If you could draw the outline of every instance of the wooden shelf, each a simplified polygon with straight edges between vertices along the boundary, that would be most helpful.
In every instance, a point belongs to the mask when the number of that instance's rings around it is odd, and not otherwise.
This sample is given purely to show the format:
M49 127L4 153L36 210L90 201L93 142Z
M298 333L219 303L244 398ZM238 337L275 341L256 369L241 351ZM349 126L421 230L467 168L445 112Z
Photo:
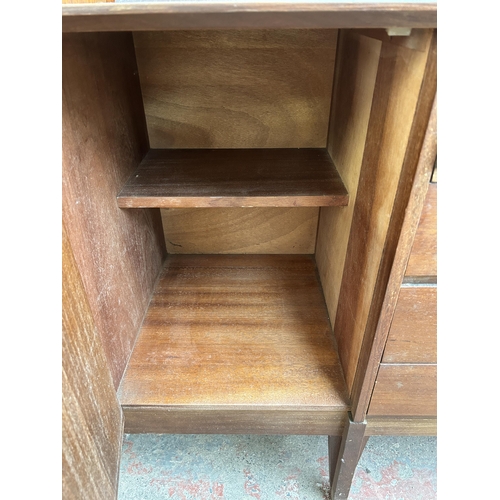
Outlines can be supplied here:
M151 149L117 197L119 208L146 208L151 207L168 208L191 207L243 207L343 206L348 204L348 193L327 151L323 149Z
M118 392L119 399L124 411L126 432L273 432L304 433L306 425L309 434L327 434L349 408L347 392L313 256L274 255L170 255L157 286Z

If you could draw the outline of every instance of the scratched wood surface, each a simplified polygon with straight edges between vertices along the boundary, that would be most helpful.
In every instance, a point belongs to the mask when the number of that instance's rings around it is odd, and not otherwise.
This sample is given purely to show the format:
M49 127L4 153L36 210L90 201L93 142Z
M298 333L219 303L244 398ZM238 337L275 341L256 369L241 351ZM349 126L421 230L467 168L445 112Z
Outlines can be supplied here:
M384 416L437 416L437 365L433 364L381 364L368 411L369 416L379 415Z
M62 488L63 498L75 500L95 500L116 498L119 458L121 451L122 429L122 416L104 351L99 334L95 325L84 288L64 226L63 225L62 278L62 467Z
M188 419L190 410L216 409L243 410L270 409L296 411L330 410L334 412L345 411L348 406L345 384L336 351L313 256L231 255L174 255L169 257L153 297L128 366L119 389L119 400L123 406L150 406L152 410L163 407L185 410Z
M116 206L116 194L138 165L148 147L144 116L131 35L126 33L63 34L62 51L63 118L63 216L95 321L101 336L116 388L131 351L157 276L161 268L165 250L159 211L123 211Z
M403 286L400 293L393 318L382 360L385 363L437 363L437 286Z
M325 149L186 149L180 150L152 149L147 154L137 169L117 196L118 206L125 208L138 208L157 207L161 208L204 207L256 207L345 206L348 202L348 194L334 165Z
M161 209L166 246L169 254L213 254L230 253L234 254L245 253L272 254L313 254L315 249L316 233L318 221L318 208L311 207L291 208L208 208L186 209Z
M325 147L334 67L337 31L333 30L232 30L228 31L142 32L133 34L150 141L152 148L312 148Z

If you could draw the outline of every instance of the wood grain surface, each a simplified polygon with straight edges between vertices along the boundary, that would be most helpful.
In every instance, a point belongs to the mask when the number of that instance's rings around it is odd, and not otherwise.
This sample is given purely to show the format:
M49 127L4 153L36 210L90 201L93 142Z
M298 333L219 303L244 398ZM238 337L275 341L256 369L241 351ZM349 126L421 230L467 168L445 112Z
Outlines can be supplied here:
M140 32L134 34L134 39L151 148L325 148L335 57L337 30L230 30L228 31Z
M63 116L63 217L96 324L101 337L116 387L117 386L130 353L162 263L165 251L159 211L123 211L116 206L116 194L136 168L148 148L147 135L131 35L126 33L63 34L62 51Z
M400 293L382 360L385 363L437 363L437 286L403 286Z
M167 250L169 254L215 254L228 253L235 254L246 253L269 254L313 254L315 249L316 234L318 219L318 209L306 207L296 208L209 208L187 209L162 209L161 212Z
M115 31L205 29L294 28L365 28L408 27L435 28L437 24L437 2L431 2L427 4L404 2L394 4L371 2L362 3L332 2L313 3L309 2L288 3L268 2L224 2L220 3L204 2L174 2L134 4L63 6L62 31Z
M349 205L341 211L336 208L321 208L316 251L317 263L330 317L333 321L336 316L342 278L357 191L376 79L381 45L381 41L343 30L339 32L338 50L328 143L328 150L350 195Z
M428 189L419 224L416 232L407 267L405 272L406 276L437 276L437 183L430 183Z
M380 267L377 287L367 324L367 328L360 353L353 391L351 395L353 403L353 415L355 420L364 420L372 394L373 388L402 283L411 248L429 183L428 181L436 157L437 141L437 115L436 100L437 78L437 32L433 31L427 61L404 161L387 236L385 253Z
M431 436L437 434L437 417L396 417L392 416L384 417L371 416L367 418L366 435L416 435Z
M405 160L414 118L427 61L427 51L413 50L403 46L382 42L370 115L350 233L334 327L341 359L349 389L353 389L360 354L367 330L367 325L374 329L375 325L369 323L370 314L379 306L376 299L385 293L385 284L380 281L380 271L384 263L388 234L390 230L391 215L398 191L400 176ZM433 33L430 29L427 33L427 43L429 48Z
M125 424L124 433L164 433L187 434L248 434L251 430L251 434L272 435L278 434L307 435L341 435L344 424L344 413L330 410L299 411L280 410L273 407L267 409L251 410L247 409L239 410L230 409L216 410L208 408L197 410L191 409L155 406L151 407L123 406L123 412Z
M122 417L101 340L93 319L87 298L64 225L63 224L62 273L62 449L62 493L64 499L95 500L116 498L118 479L118 467L121 450L122 432Z
M151 149L138 168L128 180L116 198L121 208L138 208L157 207L161 208L206 207L253 207L342 206L348 204L348 194L340 177L326 150L322 149L211 149L156 150Z
M348 409L346 390L313 257L309 256L233 255L174 255L169 257L145 318L139 337L119 389L119 400L123 406L145 406L184 409L188 418L191 410L264 410L314 411L319 409L339 412Z
M437 416L437 366L433 364L427 365L421 364L417 365L409 364L381 364L367 415L396 416Z

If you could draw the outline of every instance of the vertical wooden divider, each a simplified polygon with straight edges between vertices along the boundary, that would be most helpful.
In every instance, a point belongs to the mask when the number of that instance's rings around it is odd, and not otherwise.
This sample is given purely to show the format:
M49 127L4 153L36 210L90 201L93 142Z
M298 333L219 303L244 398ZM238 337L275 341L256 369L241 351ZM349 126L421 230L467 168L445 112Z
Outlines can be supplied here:
M320 218L317 250L318 264L347 382L352 395L358 362L374 297L379 291L379 271L382 266L393 207L405 158L426 66L433 30L414 30L408 40L401 41L387 36L383 30L357 31L342 34L338 57L349 60L340 64L334 91L329 141L329 149L351 197L351 205L345 214L330 214L323 209ZM349 128L346 124L346 116L354 116L355 104L365 111L360 120L352 122L358 126L357 135L349 135ZM372 68L371 79L361 77L360 70L355 62L361 54L365 54L364 69ZM372 97L365 88L365 108L360 107L361 100L359 86L362 82L366 86L374 84ZM371 52L360 50L367 45L371 46ZM367 127L361 125L366 118L369 112ZM336 239L337 243L329 245L325 242ZM377 72L373 80L373 67Z

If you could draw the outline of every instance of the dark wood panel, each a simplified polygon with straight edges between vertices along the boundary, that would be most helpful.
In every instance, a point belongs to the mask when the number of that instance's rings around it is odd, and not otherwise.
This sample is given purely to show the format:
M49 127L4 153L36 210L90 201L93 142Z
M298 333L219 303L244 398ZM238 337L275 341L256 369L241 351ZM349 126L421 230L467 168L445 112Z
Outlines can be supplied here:
M126 433L225 434L256 434L332 435L341 435L344 423L344 412L337 412L317 410L311 411L265 409L253 410L215 410L209 409L201 410L152 407L143 407L123 406Z
M188 415L191 410L209 409L218 410L230 409L241 410L272 409L344 411L348 406L346 390L313 257L285 255L174 255L169 257L153 297L119 390L119 399L123 406L183 407Z
M344 500L348 498L357 464L366 442L365 436L366 422L353 422L349 413L346 420L339 452L334 472L330 474L331 480L331 500Z
M130 353L162 263L165 251L159 211L122 211L116 205L116 194L138 165L148 147L144 115L134 56L132 35L125 33L67 34L63 36L62 59L63 107L63 216L95 321L103 342L115 385L117 387Z
M437 365L381 364L367 415L422 416L437 416Z
M363 342L373 334L374 326L371 322L374 316L378 317L380 305L377 301L384 295L387 276L381 277L381 270L388 272L384 267L387 256L387 246L393 243L387 238L391 233L392 211L396 203L401 173L404 169L407 150L410 144L413 121L426 68L427 53L388 43L382 42L370 116L352 219L334 329L338 343L339 353L346 376L348 386L354 395L358 389L355 380ZM433 34L430 29L427 33L427 48L429 48Z
M372 393L375 380L385 344L404 273L415 230L417 226L430 175L436 154L437 122L435 99L437 80L437 33L433 31L424 74L399 180L396 196L386 239L386 243L359 357L352 394L354 420L359 421L364 419Z
M271 254L314 254L318 218L318 208L312 207L290 208L258 208L209 208L187 209L166 209L161 211L166 244L169 254L212 254L229 253L233 254L246 253Z
M62 461L62 491L64 499L110 499L116 497L118 474L118 467L122 437L122 417L101 340L98 334L64 226L63 225L62 272Z
M250 2L213 4L202 2L159 3L124 5L125 4L107 5L79 6L63 5L62 31L116 31L200 29L285 28L385 28L389 26L432 28L437 27L437 4L434 2L426 4L405 2L398 5L372 2L360 3L269 3Z
M406 271L406 276L437 276L437 183L430 183L428 189L419 224L416 233Z
M320 148L326 145L337 36L337 30L214 30L204 31L146 32L133 34L151 147L155 149L170 148Z
M137 208L158 207L162 208L199 207L252 207L259 206L284 207L307 206L340 206L348 204L348 194L337 171L325 149L239 149L153 150L149 151L139 167L129 179L118 195L118 205L123 208Z
M386 363L437 363L437 286L404 286L400 292L387 342L382 361Z
M403 435L428 436L437 434L437 417L432 417L428 418L422 417L381 417L371 416L366 419L367 421L366 435Z

